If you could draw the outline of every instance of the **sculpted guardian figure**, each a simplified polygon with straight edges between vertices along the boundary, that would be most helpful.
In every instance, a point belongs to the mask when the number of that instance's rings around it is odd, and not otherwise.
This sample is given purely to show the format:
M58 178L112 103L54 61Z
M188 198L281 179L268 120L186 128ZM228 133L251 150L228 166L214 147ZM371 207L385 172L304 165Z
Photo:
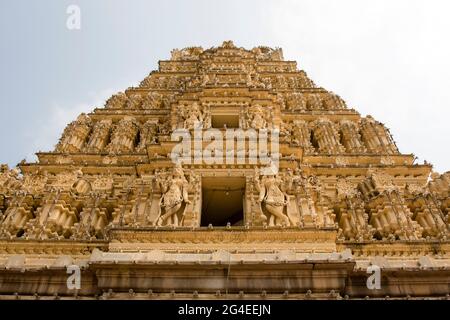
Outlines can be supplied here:
M287 206L288 198L287 194L282 191L281 187L283 182L280 178L273 174L273 175L264 176L260 179L257 173L255 180L256 187L259 192L259 196L258 201L263 205L266 210L270 215L268 226L289 226L292 224L289 218L285 212L285 207Z
M161 188L163 192L160 202L160 216L157 222L157 226L178 226L182 225L184 216L185 206L182 205L192 203L188 198L188 182L184 175L184 172L181 166L176 166L171 177L167 180L160 182ZM181 219L179 218L181 213Z
M188 110L187 115L184 121L184 128L187 129L193 129L197 126L201 125L203 121L203 115L197 103L194 103L191 108L191 109Z

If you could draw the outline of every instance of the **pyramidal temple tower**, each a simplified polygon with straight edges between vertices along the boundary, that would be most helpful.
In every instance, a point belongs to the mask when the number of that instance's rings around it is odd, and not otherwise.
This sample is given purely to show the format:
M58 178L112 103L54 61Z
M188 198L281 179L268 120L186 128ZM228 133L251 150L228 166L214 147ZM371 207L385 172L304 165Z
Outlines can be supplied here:
M110 97L102 107L81 115L67 126L53 152L39 152L37 163L21 162L18 168L10 169L5 165L0 169L0 299L16 298L27 299L81 298L86 299L261 298L328 299L432 297L442 299L449 295L450 261L449 223L450 219L450 172L440 175L432 172L431 164L415 164L413 155L400 153L385 125L348 107L341 97L314 84L294 61L285 61L281 49L258 47L248 50L227 41L220 46L207 49L192 47L172 51L170 60L160 61L158 70L150 73L140 84ZM72 273L78 277L72 286L68 278ZM371 274L380 281L367 281Z

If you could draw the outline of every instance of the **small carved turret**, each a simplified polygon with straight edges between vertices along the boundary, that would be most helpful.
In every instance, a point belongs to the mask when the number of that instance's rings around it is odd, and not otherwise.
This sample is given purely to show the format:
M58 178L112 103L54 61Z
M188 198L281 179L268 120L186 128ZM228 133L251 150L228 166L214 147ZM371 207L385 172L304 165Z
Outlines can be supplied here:
M339 139L339 135L332 122L326 119L321 119L314 122L313 134L314 132L313 139L314 143L318 146L318 151L321 153L339 154L344 152L344 147L340 144Z
M90 138L86 150L89 152L99 152L103 151L107 144L108 144L112 122L110 119L105 119L100 121L95 124Z
M367 116L367 117L361 120L361 132L362 138L367 147L369 151L376 153L385 154L397 154L398 150L391 136L386 127L382 124L374 120L371 116Z
M322 102L323 108L327 110L340 109L345 109L346 107L345 101L340 97L337 95L333 93L329 92L324 95Z
M111 143L107 146L107 151L111 153L121 153L130 152L134 150L135 143L137 135L139 128L135 118L127 116L119 122L115 127L111 136Z
M92 127L92 122L90 118L86 115L83 112L75 121L71 123L66 127L62 136L56 148L56 152L65 152L69 153L78 152L83 148L85 144Z
M307 152L312 152L314 149L311 143L311 131L308 125L308 123L302 120L294 120L292 124L292 143L300 146Z
M128 99L127 95L125 93L121 92L118 93L114 95L106 101L105 107L109 109L122 109L126 106Z
M363 145L360 139L360 136L358 132L357 124L351 121L344 120L340 122L341 136L341 141L345 148L347 152L352 153L362 153L366 151L366 149Z

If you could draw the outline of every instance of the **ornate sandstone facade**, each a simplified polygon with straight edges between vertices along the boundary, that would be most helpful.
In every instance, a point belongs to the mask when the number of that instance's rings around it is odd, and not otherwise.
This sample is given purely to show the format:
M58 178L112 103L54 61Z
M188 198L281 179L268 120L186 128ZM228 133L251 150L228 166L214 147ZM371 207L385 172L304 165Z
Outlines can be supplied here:
M139 86L114 95L100 108L80 116L66 127L54 151L38 154L38 163L20 163L19 168L0 167L0 298L43 299L51 298L116 299L198 298L267 298L322 299L448 297L450 278L450 172L440 175L433 172L430 164L415 164L413 154L400 154L386 126L371 117L363 117L335 94L315 85L293 61L284 61L281 49L262 47L246 50L228 41L217 47L205 50L200 47L173 50L171 60L159 62L159 70L151 72ZM232 162L212 163L203 158L199 161L173 163L171 156L177 143L170 135L180 128L191 134L200 122L203 131L215 129L222 133L227 129L279 130L279 171L269 175L261 174L260 164ZM68 289L66 268L72 264L81 267L81 289ZM381 267L381 288L372 290L366 287L367 268L374 265ZM213 149L214 155L252 154L249 145L237 146Z

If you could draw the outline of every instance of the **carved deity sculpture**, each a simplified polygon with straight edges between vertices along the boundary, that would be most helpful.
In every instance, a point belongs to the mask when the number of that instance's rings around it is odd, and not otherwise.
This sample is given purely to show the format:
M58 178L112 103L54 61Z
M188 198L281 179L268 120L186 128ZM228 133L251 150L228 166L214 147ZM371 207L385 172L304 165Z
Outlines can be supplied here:
M168 180L160 181L161 190L164 192L160 200L160 215L156 225L163 226L179 226L183 224L185 209L185 205L191 203L188 197L188 182L184 175L184 172L181 166L175 167L171 176Z
M269 219L268 226L290 226L292 223L285 211L288 201L288 196L282 189L283 182L281 178L275 175L271 175L263 176L260 180L258 172L255 175L255 184L256 188L259 192L259 196L258 200L269 214ZM266 217L259 217L266 221Z
M249 108L249 119L247 122L247 127L249 127L257 130L267 128L267 117L263 109L259 104Z
M187 129L193 129L197 126L201 125L204 119L203 120L203 115L198 104L197 103L193 103L191 107L187 110L184 116L184 128Z

